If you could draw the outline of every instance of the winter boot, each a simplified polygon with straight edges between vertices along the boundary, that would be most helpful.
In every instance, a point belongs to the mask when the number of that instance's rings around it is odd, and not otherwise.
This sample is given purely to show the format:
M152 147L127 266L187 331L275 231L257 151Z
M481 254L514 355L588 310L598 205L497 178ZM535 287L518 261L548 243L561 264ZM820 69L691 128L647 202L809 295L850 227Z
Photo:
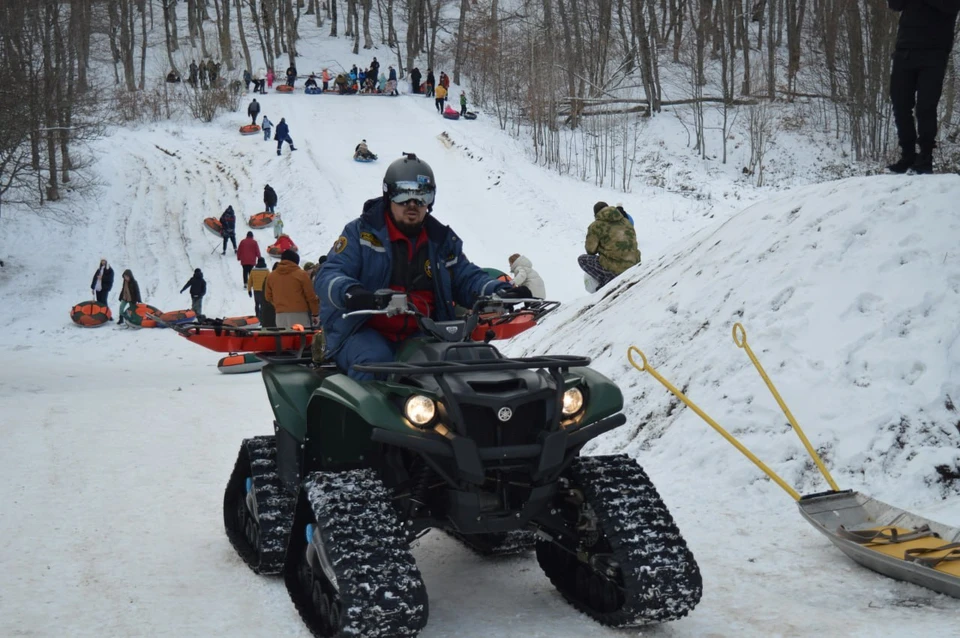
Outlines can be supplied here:
M281 150L278 149L277 152L277 156L280 156L281 154Z
M921 150L921 152L916 157L910 169L915 174L933 174L932 159L932 151Z
M295 147L291 146L290 149L292 151L296 151L297 149Z
M917 158L916 150L913 148L904 147L901 151L901 158L896 162L887 166L887 169L891 172L898 174L906 173L914 164Z

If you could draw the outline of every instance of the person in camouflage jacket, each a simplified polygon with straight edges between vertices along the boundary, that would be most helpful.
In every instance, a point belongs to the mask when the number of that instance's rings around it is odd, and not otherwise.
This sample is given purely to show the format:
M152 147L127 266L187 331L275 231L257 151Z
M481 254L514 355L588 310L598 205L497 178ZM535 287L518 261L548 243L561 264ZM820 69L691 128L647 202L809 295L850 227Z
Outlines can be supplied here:
M589 226L585 243L586 253L577 259L581 269L596 280L599 288L629 268L641 262L641 257L634 228L619 210L614 206L609 206L604 202L598 202L594 208L595 221Z

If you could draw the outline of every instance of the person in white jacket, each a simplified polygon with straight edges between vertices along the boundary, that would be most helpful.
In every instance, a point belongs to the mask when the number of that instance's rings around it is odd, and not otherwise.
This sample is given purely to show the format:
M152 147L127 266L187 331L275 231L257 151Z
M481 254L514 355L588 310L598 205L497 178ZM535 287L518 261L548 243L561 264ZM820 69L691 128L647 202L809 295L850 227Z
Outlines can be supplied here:
M513 275L513 284L515 287L526 286L530 291L533 297L540 299L545 299L546 297L544 281L538 273L533 269L531 261L527 258L519 254L514 254L509 257L510 270Z

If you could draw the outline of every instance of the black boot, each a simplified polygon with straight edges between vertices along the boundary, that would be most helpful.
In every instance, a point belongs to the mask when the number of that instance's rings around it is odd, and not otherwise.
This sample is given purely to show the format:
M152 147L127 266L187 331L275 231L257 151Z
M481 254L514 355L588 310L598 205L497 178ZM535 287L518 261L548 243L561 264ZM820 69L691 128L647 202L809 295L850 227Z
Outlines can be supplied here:
M888 170L894 173L901 174L905 173L913 167L914 163L917 159L917 154L914 148L903 148L901 151L901 158L896 162L887 166Z
M932 159L932 151L921 150L921 152L916 157L910 169L915 174L933 174Z

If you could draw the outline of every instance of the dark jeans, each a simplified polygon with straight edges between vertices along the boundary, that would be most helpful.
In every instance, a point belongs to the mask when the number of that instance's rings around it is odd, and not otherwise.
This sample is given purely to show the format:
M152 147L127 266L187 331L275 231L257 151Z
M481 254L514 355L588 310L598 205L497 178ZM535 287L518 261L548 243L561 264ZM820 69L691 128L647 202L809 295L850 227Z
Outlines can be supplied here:
M265 205L265 208L266 212L275 213L275 205Z
M357 380L371 380L375 378L373 373L355 371L352 366L356 364L389 362L395 359L396 344L387 340L383 335L371 328L362 327L352 335L345 339L335 356L335 360L339 368L345 371L350 378Z
M192 309L199 318L202 314L202 306L203 296L191 296L192 304Z
M328 90L328 86L329 82L327 81L323 81L322 84L322 91L326 92Z
M265 302L264 291L253 291L253 297L255 305L255 314L257 318L261 320L261 324L265 327L269 327L264 322L264 318L262 315L263 305Z
M252 124L254 125L256 124L256 120L259 113L252 113L251 115L250 113L252 120Z
M435 105L438 112L441 113L443 112L444 99L442 98L435 98Z
M246 285L250 271L254 268L254 264L246 265L242 265L242 270L243 284Z
M233 248L236 252L237 246L235 235L232 231L229 233L223 233L223 246L222 250L224 254L226 252L228 240L232 243Z
M101 290L96 292L96 298L97 302L104 305L108 305L108 296L109 290Z
M587 255L585 254L578 257L578 263L582 270L597 281L598 285L598 289L605 285L618 275L600 266L599 259L599 255Z
M461 107L461 111L460 112L461 116L465 116L467 113L467 107L466 105L462 105Z
M912 151L918 143L922 152L932 152L937 134L937 108L942 92L943 83L950 52L931 50L908 50L894 52L890 88L893 112L901 148Z

